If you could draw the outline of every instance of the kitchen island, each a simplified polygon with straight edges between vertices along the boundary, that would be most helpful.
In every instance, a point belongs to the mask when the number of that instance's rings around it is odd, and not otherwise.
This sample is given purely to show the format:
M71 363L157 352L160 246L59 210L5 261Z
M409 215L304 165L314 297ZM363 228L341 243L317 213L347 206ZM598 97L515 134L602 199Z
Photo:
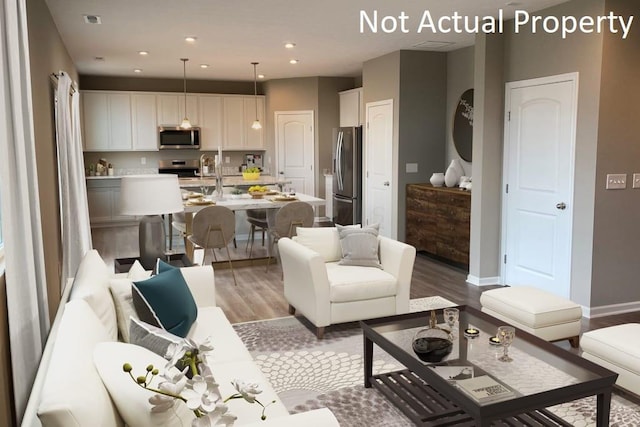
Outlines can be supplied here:
M262 175L256 180L246 180L241 176L223 176L223 186L226 187L252 186L257 185L265 186L283 184L290 184L292 180L281 179L280 178L268 175ZM179 178L179 184L181 188L191 188L204 186L211 187L215 187L216 181L215 176L206 176L202 178L197 177Z

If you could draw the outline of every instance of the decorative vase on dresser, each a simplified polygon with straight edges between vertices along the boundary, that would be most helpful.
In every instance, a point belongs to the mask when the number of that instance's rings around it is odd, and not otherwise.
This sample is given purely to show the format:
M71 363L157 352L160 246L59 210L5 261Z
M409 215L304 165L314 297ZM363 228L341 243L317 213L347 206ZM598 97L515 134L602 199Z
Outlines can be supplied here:
M435 187L441 187L443 186L445 182L445 178L444 173L433 173L433 174L430 179L431 184Z
M453 187L458 185L460 178L464 175L464 171L458 159L453 159L450 164L445 173L445 185L448 187Z

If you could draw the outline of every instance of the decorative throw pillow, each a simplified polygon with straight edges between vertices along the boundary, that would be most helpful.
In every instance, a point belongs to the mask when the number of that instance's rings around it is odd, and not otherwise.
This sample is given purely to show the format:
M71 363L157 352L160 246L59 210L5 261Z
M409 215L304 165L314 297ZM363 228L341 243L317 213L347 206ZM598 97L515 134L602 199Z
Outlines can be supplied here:
M176 268L161 273L146 280L133 282L132 291L133 304L140 319L145 322L164 329L181 337L186 337L197 316L197 306L180 270Z
M150 277L151 272L144 269L144 268L138 260L135 260L128 272L127 277L132 280L139 280Z
M151 412L152 406L148 399L155 394L145 389L134 382L128 373L123 372L123 363L130 363L133 368L132 374L136 376L146 374L145 368L150 364L161 371L173 375L178 373L177 369L171 368L168 373L165 367L167 361L149 350L139 346L118 342L104 342L96 345L93 352L93 361L99 375L124 422L130 427L185 426L191 426L195 416L193 412L189 410L185 404L179 403L175 404L172 410L161 412ZM156 388L162 379L159 375L151 381L151 387ZM99 419L95 419L94 425L98 424Z
M336 225L339 234L342 253L342 258L338 264L345 265L371 267L383 268L379 262L378 249L378 237L379 223L357 229Z
M156 262L156 266L155 266L153 274L155 275L163 273L163 272L178 268L178 267L172 265L158 258Z
M131 318L130 325L130 343L136 345L146 348L165 358L167 357L167 350L171 344L180 344L183 340L183 339L165 330L146 323L142 321Z
M121 340L125 342L130 342L129 329L130 331L130 319L133 318L138 319L138 316L134 307L132 296L132 283L131 279L111 279L109 283L109 287L116 311L118 330Z
M342 257L342 253L340 244L340 240L337 228L333 227L297 227L297 236L293 236L293 240L314 251L321 255L325 262L332 262L339 261ZM355 225L345 226L346 227L360 229L360 224Z

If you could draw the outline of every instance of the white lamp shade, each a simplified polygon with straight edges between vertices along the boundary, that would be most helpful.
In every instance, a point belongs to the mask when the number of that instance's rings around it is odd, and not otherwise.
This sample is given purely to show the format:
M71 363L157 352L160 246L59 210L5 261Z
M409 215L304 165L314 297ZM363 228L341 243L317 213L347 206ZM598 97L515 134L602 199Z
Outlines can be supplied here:
M149 175L134 175L121 177L120 211L121 215L130 215L134 216L147 215L156 215L172 213L183 211L182 198L177 175L171 174L151 174Z

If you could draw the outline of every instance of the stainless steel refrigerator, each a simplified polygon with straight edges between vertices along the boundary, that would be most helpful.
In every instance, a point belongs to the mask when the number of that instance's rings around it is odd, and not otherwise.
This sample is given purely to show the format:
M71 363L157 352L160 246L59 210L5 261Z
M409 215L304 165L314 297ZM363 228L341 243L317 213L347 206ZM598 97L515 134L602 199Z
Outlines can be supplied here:
M334 129L333 156L333 222L341 225L360 224L362 220L362 127L343 127Z

